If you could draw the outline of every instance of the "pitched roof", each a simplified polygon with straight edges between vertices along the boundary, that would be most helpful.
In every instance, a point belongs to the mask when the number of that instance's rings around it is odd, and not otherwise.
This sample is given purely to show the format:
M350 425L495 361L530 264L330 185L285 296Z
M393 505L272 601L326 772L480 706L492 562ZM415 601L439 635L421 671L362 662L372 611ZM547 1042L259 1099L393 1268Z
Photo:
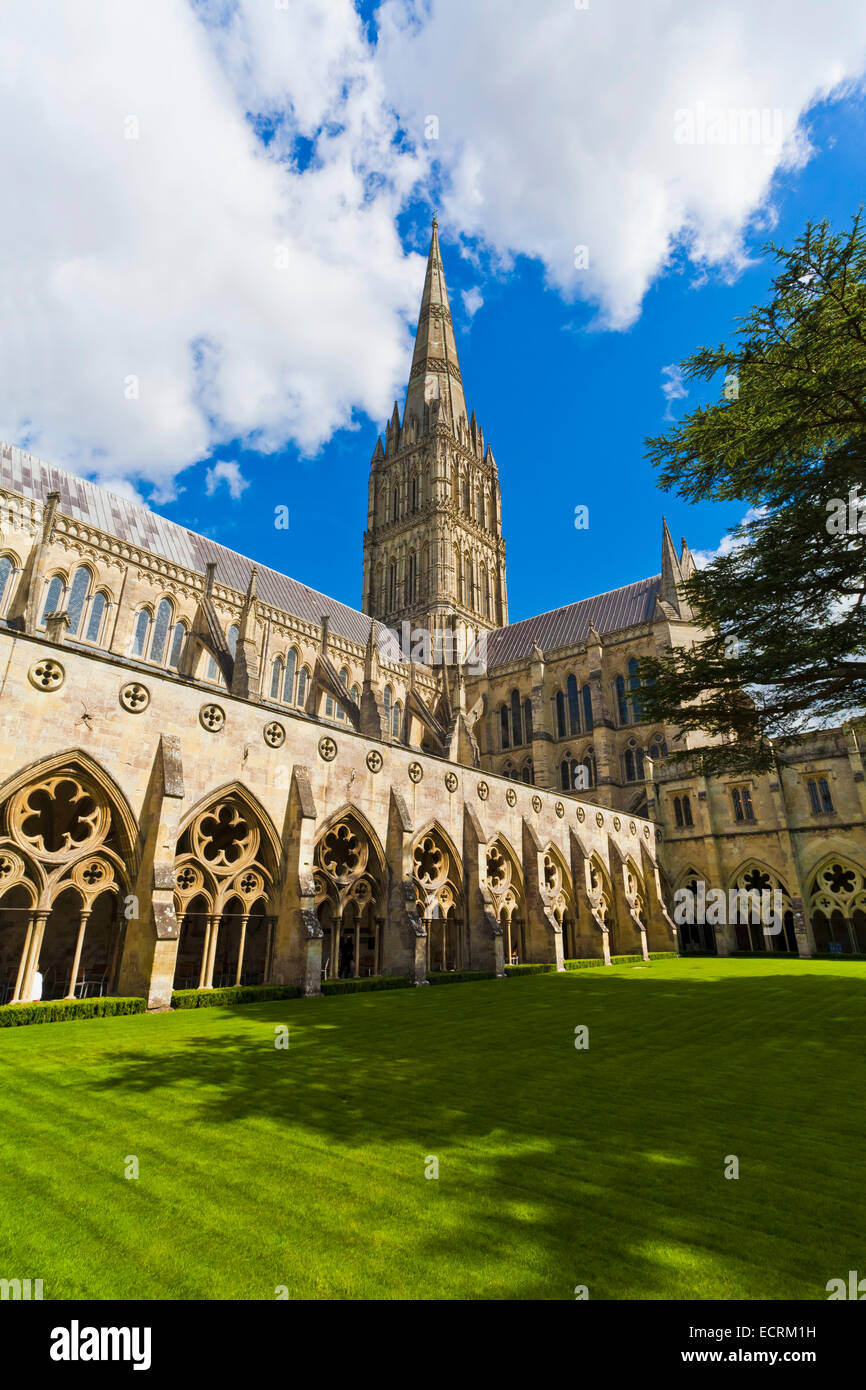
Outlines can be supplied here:
M146 505L119 496L95 484L50 465L13 446L0 443L0 486L43 504L49 491L60 493L60 512L154 553L184 568L204 574L207 562L216 561L216 581L245 594L249 584L252 568L256 563L258 598L263 602L318 626L324 613L330 614L330 631L363 646L369 639L370 617L291 578L247 558L209 538L192 531L150 510ZM377 636L390 630L376 622Z
M488 637L487 654L487 669L531 658L534 644L546 653L587 640L591 620L600 635L651 621L654 613L656 598L661 588L661 576L657 575L549 612L522 620L491 632Z

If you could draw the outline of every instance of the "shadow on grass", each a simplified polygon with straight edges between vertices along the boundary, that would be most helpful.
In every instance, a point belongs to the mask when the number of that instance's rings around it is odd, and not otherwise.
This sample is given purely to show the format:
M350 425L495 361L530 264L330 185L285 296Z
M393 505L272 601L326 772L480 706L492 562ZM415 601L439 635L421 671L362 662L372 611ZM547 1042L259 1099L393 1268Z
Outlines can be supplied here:
M626 974L593 980L554 976L316 1001L287 1001L214 1012L191 1039L160 1031L158 1049L121 1052L104 1060L109 1073L90 1091L158 1093L161 1106L189 1105L194 1123L226 1128L217 1143L231 1146L232 1127L252 1122L285 1131L286 1153L299 1133L323 1141L335 1153L362 1164L365 1148L394 1159L393 1183L420 1183L418 1201L454 1199L454 1188L423 1183L423 1158L438 1154L444 1175L460 1173L461 1220L457 1231L420 1222L405 1229L421 1270L450 1261L484 1270L475 1297L569 1298L574 1284L588 1284L591 1298L824 1298L826 1281L862 1261L863 1216L856 1180L866 1132L862 1105L866 977L776 970L770 961L766 971L714 979ZM288 1024L289 1050L274 1048L275 1028ZM589 1049L575 1048L575 1026L589 1029ZM738 1180L724 1178L731 1155L740 1163ZM425 1298L423 1274L405 1296Z

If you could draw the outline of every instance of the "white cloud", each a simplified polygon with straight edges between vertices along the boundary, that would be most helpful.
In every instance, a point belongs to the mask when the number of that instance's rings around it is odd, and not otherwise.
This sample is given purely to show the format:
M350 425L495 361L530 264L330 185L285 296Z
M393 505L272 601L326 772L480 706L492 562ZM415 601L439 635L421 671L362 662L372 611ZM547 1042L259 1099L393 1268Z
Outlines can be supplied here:
M717 267L732 275L743 262L743 229L754 215L773 224L768 193L775 170L808 157L802 131L784 145L701 144L699 114L714 107L782 110L792 123L811 104L861 73L866 49L866 10L855 0L824 0L819 14L803 0L723 0L709 8L687 0L623 0L579 10L566 0L387 1L379 12L380 48L371 48L351 0L294 0L283 10L270 0L159 0L132 9L114 0L34 1L7 9L0 38L0 174L4 195L0 236L0 435L62 464L115 479L147 481L164 501L179 471L235 437L266 452L293 440L310 453L361 410L383 420L404 383L424 261L402 251L396 218L422 186L433 155L447 175L439 212L442 229L480 238L502 267L519 252L540 258L553 287L600 305L600 322L620 328L632 322L648 287L685 240L696 281ZM695 144L676 143L677 112L692 111ZM439 139L425 139L425 117L438 115ZM484 287L467 292L464 307L472 315ZM590 248L587 268L574 266L577 245Z
M672 405L675 400L687 398L688 390L684 384L681 366L677 364L670 364L661 368L663 380L661 388L666 400L665 420L673 420Z
M709 6L690 0L622 0L578 9L568 0L430 0L408 6L404 0L387 0L379 14L383 70L390 95L411 133L418 139L426 112L439 116L439 137L434 150L448 176L439 221L483 238L501 255L523 253L543 260L552 286L600 305L602 323L625 328L637 317L643 296L678 244L685 243L697 271L715 267L732 274L744 263L743 228L767 200L774 172L808 157L808 141L795 122L811 104L862 72L866 58L866 9L856 0L783 0L722 0ZM759 144L739 143L753 123L739 112L761 112L753 128ZM575 252L587 246L589 265Z
M722 538L718 546L713 550L693 550L692 554L697 568L702 569L711 563L714 559L731 554L736 550L741 549L748 542L734 536L732 532L728 532ZM738 525L745 525L765 515L768 510L765 506L749 508Z
M464 309L470 320L474 316L483 305L484 301L480 291L477 287L471 287L470 289L462 291L462 300Z
M292 439L312 452L359 409L384 420L405 373L423 274L423 257L403 254L394 221L419 168L417 156L397 149L374 62L350 0L294 0L287 11L251 0L220 6L160 0L132 8L115 0L79 0L68 6L33 0L7 10L0 35L0 181L5 190L0 235L0 439L26 438L34 453L102 476L147 478L167 497L177 471L236 436L269 451ZM278 135L266 151L245 113L283 116ZM294 154L296 134L312 138L322 125L309 169L301 172Z
M222 482L226 484L230 495L233 500L239 499L245 489L249 486L249 482L242 476L239 465L234 461L219 461L213 467L209 467L206 471L205 486L208 495L213 495Z

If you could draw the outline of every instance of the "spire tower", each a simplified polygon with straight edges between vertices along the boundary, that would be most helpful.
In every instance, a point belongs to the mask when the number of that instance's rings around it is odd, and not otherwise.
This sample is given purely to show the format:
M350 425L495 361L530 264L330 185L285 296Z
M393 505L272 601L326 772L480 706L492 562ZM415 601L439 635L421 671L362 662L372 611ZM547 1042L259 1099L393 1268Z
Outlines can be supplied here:
M370 467L367 531L364 538L363 611L395 628L408 619L417 628L461 630L470 641L479 631L507 625L507 597L498 469L474 414L468 415L438 235L438 224L434 217L419 316L402 420L397 402L383 437L377 441Z

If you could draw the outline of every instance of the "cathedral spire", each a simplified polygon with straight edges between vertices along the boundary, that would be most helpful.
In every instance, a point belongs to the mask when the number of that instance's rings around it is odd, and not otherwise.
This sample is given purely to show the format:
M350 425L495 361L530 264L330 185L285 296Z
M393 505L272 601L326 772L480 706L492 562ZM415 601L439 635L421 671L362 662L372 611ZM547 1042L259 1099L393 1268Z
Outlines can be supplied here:
M462 415L465 419L467 413L447 290L439 245L438 224L434 215L426 273L404 414L404 424L414 415L422 429L425 416L425 406L437 401L446 421L453 429Z
M663 516L661 589L660 596L662 600L670 604L676 609L679 605L678 586L682 581L683 575L669 528Z

